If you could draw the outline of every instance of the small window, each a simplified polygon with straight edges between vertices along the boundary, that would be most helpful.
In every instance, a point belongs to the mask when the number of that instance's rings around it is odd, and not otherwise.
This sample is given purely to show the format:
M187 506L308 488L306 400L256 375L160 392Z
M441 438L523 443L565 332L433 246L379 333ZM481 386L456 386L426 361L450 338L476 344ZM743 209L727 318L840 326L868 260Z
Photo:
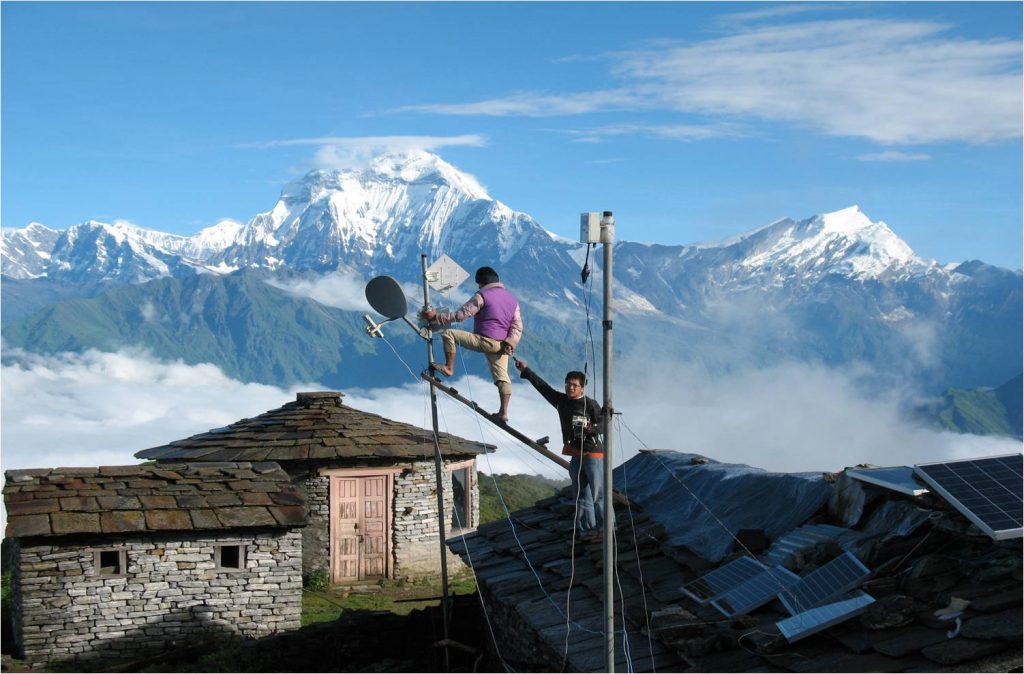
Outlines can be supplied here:
M243 545L239 544L221 545L215 548L215 564L218 569L227 570L241 570L245 568L245 549Z
M126 550L122 548L112 549L94 550L94 565L97 575L106 576L118 576L125 575L127 565L126 554Z

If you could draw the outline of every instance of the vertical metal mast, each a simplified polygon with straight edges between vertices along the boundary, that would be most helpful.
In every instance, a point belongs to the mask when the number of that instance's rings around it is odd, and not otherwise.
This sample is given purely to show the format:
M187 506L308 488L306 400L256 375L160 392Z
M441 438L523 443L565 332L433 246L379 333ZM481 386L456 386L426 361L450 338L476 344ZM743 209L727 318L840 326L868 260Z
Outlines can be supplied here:
M449 627L448 610L449 606L446 543L446 528L445 524L446 512L444 505L442 459L439 444L439 430L436 387L431 383L430 388L436 484L441 568L442 580L442 612L444 645L444 671L450 671L448 643L449 639ZM429 290L427 280L427 258L426 254L421 254L422 277L423 287L423 308L429 307ZM432 333L427 343L428 365L434 362Z
M600 223L600 239L603 245L604 259L603 372L604 451L605 455L604 474L604 520L605 528L603 562L604 566L606 642L606 672L614 673L615 659L614 582L615 561L614 556L615 547L614 534L615 529L612 469L613 460L612 395L612 271L615 225L612 211L604 211Z

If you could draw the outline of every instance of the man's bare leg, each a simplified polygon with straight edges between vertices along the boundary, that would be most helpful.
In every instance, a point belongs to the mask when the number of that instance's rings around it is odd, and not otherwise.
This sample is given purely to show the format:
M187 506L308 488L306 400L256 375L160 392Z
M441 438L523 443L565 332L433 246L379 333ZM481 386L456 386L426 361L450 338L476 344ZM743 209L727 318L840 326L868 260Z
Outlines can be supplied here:
M507 423L508 419L508 407L511 396L511 394L503 394L499 393L500 404L500 408L496 416L497 416L503 421Z

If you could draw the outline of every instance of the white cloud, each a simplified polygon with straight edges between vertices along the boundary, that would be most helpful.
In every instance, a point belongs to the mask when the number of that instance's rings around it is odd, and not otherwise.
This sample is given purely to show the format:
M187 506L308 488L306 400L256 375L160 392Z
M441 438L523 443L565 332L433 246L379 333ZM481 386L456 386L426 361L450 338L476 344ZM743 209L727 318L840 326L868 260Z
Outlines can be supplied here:
M869 153L858 156L858 161L879 161L883 162L902 161L926 161L931 160L931 156L924 153L911 153L890 150L877 153Z
M433 152L445 147L461 146L478 147L487 146L487 136L476 134L464 134L455 136L417 136L407 135L351 137L318 137L275 140L240 145L239 147L262 149L293 146L314 146L318 148L312 161L312 167L325 169L334 168L363 167L377 155L385 153L407 153L421 151Z
M864 462L879 465L909 465L922 462L1021 451L1020 440L957 434L933 430L903 417L899 395L866 393L858 385L859 373L799 364L745 370L714 376L691 366L652 369L634 361L621 363L622 376L616 392L617 407L625 424L649 447L698 453L723 462L744 463L775 471L835 471ZM641 445L625 427L621 432L623 448L632 455Z
M1021 451L1020 441L933 431L902 419L896 397L861 394L854 375L820 367L790 365L712 377L695 367L622 360L617 366L615 400L622 424L615 437L616 464L634 455L641 445L631 434L635 432L648 447L700 453L720 461L743 463L778 471L833 471L860 463L892 465ZM284 389L232 380L214 366L159 361L142 352L64 354L48 357L8 349L2 371L2 461L4 469L135 464L134 452L260 414L294 400L296 392L323 389L313 382ZM538 473L561 479L565 470L504 434L459 403L439 393L440 430L498 446L497 452L480 458L480 469L489 473ZM411 383L403 386L345 391L347 405L427 429L431 427L428 386ZM556 411L529 386L514 377L510 424L532 438L550 436L549 448L557 454L561 446ZM497 408L497 393L492 383L474 376L456 376L451 385L489 411ZM550 383L559 383L564 372L544 372Z
M768 7L767 9L761 9L725 15L722 20L728 23L762 21L768 19L776 19L782 17L790 17L798 14L817 13L825 11L842 11L841 5L834 5L803 2L799 3Z
M574 142L589 143L598 143L609 137L628 136L645 136L667 140L682 141L694 141L725 137L732 138L741 137L747 133L741 125L727 123L705 124L651 124L633 123L609 125L587 129L561 131L574 137Z
M313 279L267 279L267 284L292 294L312 299L324 305L350 311L369 312L371 308L365 297L365 288L366 282L360 273L339 271L319 276Z
M807 127L828 135L864 138L887 145L955 141L981 143L1021 137L1020 41L1005 38L971 39L950 35L949 27L926 21L874 19L842 19L755 26L742 23L726 36L684 44L653 43L651 47L605 55L613 62L611 73L622 85L597 91L564 93L523 92L484 101L408 106L402 110L451 115L518 116L533 117L579 115L599 112L653 110L784 123ZM762 13L761 19L777 17L779 12ZM591 142L600 136L583 136Z
M66 353L50 357L7 349L2 370L2 430L2 462L5 469L37 467L90 466L137 463L133 452L199 433L281 405L299 390L309 390L309 384L286 391L272 386L242 383L228 377L218 368L210 364L192 365L158 360L141 351Z
M411 105L398 108L394 112L421 112L435 114L461 116L511 116L542 117L574 115L615 110L627 110L646 107L647 99L639 93L623 89L575 93L553 94L537 92L518 92L504 97L469 103Z
M1020 137L1020 43L1010 40L972 40L944 36L948 28L935 23L891 20L850 19L804 22L757 28L694 44L623 54L614 72L623 79L652 86L668 107L681 111L751 117L808 126L830 135L863 137L887 144L961 140L983 142Z

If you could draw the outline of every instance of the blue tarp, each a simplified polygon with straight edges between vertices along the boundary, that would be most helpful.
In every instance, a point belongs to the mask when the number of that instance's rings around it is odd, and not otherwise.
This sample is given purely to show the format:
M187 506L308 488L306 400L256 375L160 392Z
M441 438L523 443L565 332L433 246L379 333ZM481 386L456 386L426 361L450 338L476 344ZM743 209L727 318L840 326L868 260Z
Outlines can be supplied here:
M740 529L762 529L772 541L802 524L826 503L833 488L819 473L773 473L745 465L714 462L694 464L692 460L705 458L697 455L670 451L644 451L615 470L613 476L615 488L643 507L645 513L664 526L667 544L685 547L709 562L719 562L733 550L733 535Z

